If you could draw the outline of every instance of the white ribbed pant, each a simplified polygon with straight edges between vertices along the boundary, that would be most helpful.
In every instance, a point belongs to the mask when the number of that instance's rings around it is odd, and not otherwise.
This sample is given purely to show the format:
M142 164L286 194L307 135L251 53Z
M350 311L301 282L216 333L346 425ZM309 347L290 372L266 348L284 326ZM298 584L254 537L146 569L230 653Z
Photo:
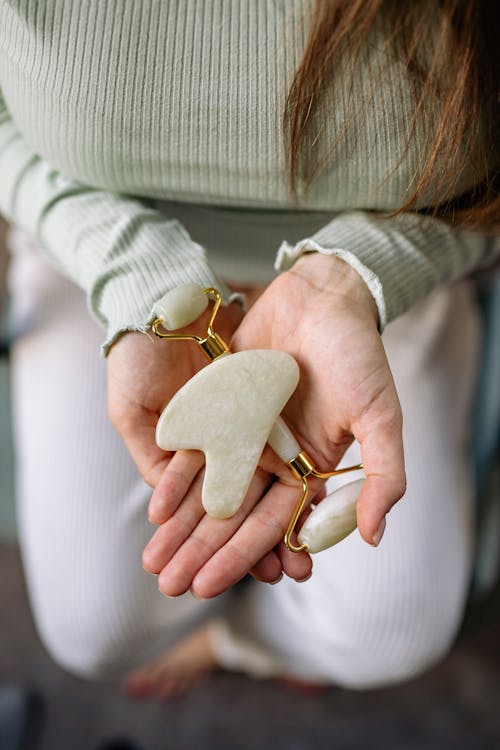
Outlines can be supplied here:
M17 453L20 534L27 581L39 633L54 659L71 671L91 677L115 677L159 652L205 618L221 617L214 644L224 665L256 674L286 673L355 688L377 687L405 679L434 664L449 649L461 621L471 568L473 531L473 496L468 457L468 420L480 331L472 293L464 282L439 291L387 328L383 336L403 408L408 487L405 497L391 512L380 548L370 548L356 532L334 548L315 556L313 577L302 585L286 578L274 586L252 582L240 590L203 603L188 595L168 600L157 591L156 579L142 571L141 551L154 531L145 518L150 489L142 482L124 446L107 420L105 362L98 353L102 334L87 313L83 294L39 259L29 240L19 231L10 233L14 259L11 282L16 318L26 324L13 349L13 405ZM347 460L357 462L355 445Z

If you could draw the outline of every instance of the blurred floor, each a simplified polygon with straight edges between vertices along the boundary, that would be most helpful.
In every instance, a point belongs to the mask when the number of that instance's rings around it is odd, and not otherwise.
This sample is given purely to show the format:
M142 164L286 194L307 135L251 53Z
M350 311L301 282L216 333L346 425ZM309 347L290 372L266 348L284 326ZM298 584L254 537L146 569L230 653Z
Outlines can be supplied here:
M86 683L67 675L50 661L35 634L27 602L16 545L4 543L0 545L0 677L13 680L40 693L44 704L44 724L40 743L28 750L94 750L104 738L124 736L141 743L144 750L253 750L370 750L496 750L500 745L500 585L487 601L470 609L457 644L444 662L428 674L405 685L383 690L358 693L335 689L314 698L291 694L270 683L250 681L240 676L221 674L183 698L164 705L133 702L121 694L117 688Z

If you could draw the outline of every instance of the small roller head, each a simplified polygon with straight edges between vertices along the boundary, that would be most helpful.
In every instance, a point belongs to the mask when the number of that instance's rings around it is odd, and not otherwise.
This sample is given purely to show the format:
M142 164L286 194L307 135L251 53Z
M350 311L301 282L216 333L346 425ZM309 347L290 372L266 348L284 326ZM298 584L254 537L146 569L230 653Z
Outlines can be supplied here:
M174 331L188 325L199 318L206 309L209 303L209 298L204 292L203 288L195 284L186 284L175 288L165 294L161 299L157 301L154 307L154 312L162 321L162 325L168 330Z

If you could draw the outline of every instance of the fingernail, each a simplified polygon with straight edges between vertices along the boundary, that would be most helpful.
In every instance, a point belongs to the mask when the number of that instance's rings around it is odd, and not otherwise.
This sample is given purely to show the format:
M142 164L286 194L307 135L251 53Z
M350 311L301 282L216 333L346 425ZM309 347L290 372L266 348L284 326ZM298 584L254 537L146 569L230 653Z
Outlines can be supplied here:
M312 570L305 578L299 579L295 579L297 583L300 583L308 581L312 576Z
M374 547L378 546L381 540L385 530L386 524L386 518L384 517L380 523L379 527L378 527L377 531L373 537L372 543Z
M269 581L270 585L275 585L281 581L283 577L283 573L281 573L279 577L275 580L270 582Z

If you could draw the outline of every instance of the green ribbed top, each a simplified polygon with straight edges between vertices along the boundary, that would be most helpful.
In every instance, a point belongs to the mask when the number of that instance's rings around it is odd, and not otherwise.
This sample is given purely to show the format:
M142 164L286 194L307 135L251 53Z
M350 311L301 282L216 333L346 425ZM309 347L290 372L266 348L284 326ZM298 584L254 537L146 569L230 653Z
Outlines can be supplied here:
M281 120L286 94L304 49L313 0L53 0L0 0L0 212L35 236L49 257L88 292L92 313L107 327L107 344L123 329L142 329L151 318L152 303L169 289L189 280L226 289L208 264L203 247L192 239L173 213L166 215L150 198L253 209L256 222L269 209L294 211L285 167ZM440 283L457 277L500 254L499 242L487 242L481 235L453 230L439 221L410 215L381 222L375 219L372 211L397 208L408 194L419 160L420 125L414 135L415 147L404 151L413 110L411 89L402 64L391 57L380 28L371 37L354 72L354 88L350 90L350 61L346 58L324 100L319 140L325 149L334 144L350 122L331 161L304 200L302 209L331 213L321 230L281 249L280 261L283 268L304 248L334 251L359 270L377 300L382 326Z

